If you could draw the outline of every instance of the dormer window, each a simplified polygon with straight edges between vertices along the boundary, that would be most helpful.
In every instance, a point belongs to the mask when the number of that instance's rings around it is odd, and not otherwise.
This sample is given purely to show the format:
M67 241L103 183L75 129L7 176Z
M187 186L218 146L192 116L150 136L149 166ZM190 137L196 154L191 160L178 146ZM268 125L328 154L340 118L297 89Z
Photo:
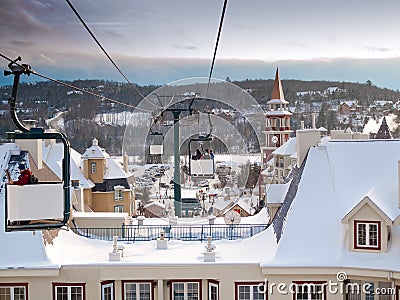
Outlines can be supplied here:
M355 235L355 249L373 249L380 250L381 248L380 226L380 222L376 221L354 221Z

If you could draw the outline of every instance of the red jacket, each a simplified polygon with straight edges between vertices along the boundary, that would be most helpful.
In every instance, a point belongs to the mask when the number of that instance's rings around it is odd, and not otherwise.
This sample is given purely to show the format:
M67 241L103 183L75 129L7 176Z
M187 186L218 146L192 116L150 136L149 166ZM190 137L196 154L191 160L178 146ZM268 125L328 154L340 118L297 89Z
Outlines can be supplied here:
M30 175L32 174L30 170L29 169L25 169L19 176L17 181L13 181L13 185L25 185L30 183Z

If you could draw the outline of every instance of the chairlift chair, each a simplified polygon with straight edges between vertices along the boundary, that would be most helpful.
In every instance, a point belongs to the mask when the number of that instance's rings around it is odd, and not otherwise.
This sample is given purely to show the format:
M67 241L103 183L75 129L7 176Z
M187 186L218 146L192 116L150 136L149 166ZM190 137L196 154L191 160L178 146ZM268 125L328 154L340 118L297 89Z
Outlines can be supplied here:
M41 182L40 178L38 184L28 184L23 186L6 184L5 207L5 230L8 232L13 231L34 230L53 229L62 227L67 224L70 216L70 148L69 143L64 134L57 132L45 132L40 128L33 128L28 132L11 132L7 133L7 137L16 141L21 140L21 142L28 140L52 140L61 141L63 145L62 176L61 180L56 182Z
M46 132L41 128L27 128L20 121L16 113L17 91L21 74L29 75L32 71L29 65L16 63L22 59L19 57L8 65L10 71L4 71L4 76L14 75L12 94L9 100L9 110L13 123L19 130L6 133L7 138L16 141L21 140L21 144L38 141L49 140L54 141L61 141L63 145L62 174L61 180L56 182L40 182L36 184L28 184L23 186L6 184L5 192L5 231L39 230L60 228L68 223L70 215L70 145L68 139L63 133L55 132ZM42 151L39 147L38 151Z
M200 135L197 137L191 138L188 144L189 150L189 175L194 178L203 179L210 179L214 177L214 171L215 167L213 158L208 158L194 159L192 149L200 149L204 152L206 148L210 149L210 142L212 141L212 137L208 135Z
M149 152L150 156L164 155L163 154L163 147L164 137L162 133L158 132L151 132L149 135Z

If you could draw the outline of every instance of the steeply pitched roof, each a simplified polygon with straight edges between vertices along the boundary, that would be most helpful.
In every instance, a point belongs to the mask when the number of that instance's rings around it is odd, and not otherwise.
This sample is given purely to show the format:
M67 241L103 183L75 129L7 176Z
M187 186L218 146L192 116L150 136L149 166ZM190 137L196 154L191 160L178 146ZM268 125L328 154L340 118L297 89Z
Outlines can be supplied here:
M400 157L400 140L362 140L336 141L332 140L323 145L310 149L303 174L299 184L298 190L286 218L283 232L274 261L267 266L329 266L354 267L378 269L400 270L398 262L399 256L400 231L396 228L392 227L391 245L384 255L373 253L356 253L349 251L346 245L346 225L342 223L342 218L350 211L367 195L374 203L390 220L394 220L400 213L398 205L398 161Z
M276 99L285 100L283 91L282 84L280 79L279 72L278 68L277 67L275 77L274 84L271 96L272 101L274 99Z
M386 119L384 116L380 127L375 137L375 139L392 139L392 136L390 132L389 128L387 124Z

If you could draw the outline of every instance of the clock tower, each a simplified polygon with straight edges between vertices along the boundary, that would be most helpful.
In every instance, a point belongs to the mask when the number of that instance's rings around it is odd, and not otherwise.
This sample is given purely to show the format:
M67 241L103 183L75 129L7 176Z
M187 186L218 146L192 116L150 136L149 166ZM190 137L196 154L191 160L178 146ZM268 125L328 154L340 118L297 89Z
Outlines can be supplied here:
M284 99L284 95L281 80L280 80L278 68L277 67L271 98L267 103L269 107L268 111L266 113L266 127L264 132L266 135L266 147L262 147L262 167L264 170L267 166L267 161L272 158L272 152L286 142L289 138L292 131L290 129L290 118L292 114L288 109L287 106L290 103Z

